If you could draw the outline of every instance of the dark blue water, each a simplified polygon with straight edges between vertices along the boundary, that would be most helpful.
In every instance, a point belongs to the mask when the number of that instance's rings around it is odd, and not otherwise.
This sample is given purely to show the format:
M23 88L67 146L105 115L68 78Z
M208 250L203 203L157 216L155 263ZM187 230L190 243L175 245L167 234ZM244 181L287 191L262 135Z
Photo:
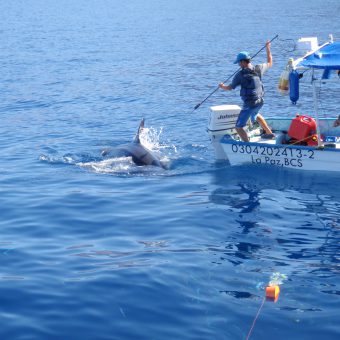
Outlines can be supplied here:
M285 1L179 1L133 0L124 2L112 0L6 1L0 2L0 68L1 72L0 101L1 122L0 127L0 231L0 337L7 339L244 339L263 300L265 286L272 280L280 284L281 292L278 302L265 302L251 335L252 339L339 339L339 258L340 194L338 188L339 176L269 169L231 168L214 162L214 155L206 130L209 106L225 103L239 104L238 93L218 93L191 115L192 108L235 70L232 62L239 50L258 51L267 39L279 34L280 39L272 43L274 66L265 79L266 97L265 115L285 115L311 112L311 93L306 80L301 87L302 95L297 107L291 106L287 98L280 97L276 90L277 82L297 39L303 36L318 36L323 43L331 32L340 39L339 0ZM102 159L102 148L131 141L142 117L146 118L147 131L142 140L168 164L168 170L152 167L137 167L128 159ZM323 114L338 116L339 85L320 88ZM263 52L257 57L259 62L266 60Z

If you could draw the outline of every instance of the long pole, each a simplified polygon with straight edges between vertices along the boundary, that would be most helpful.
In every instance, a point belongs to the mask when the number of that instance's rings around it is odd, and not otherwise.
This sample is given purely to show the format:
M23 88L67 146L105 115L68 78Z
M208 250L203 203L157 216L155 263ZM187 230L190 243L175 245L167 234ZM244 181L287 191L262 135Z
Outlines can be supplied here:
M315 72L313 67L312 76L313 94L314 113L315 114L316 122L317 134L318 142L318 146L319 148L322 147L321 136L319 124L318 104L317 94L316 83Z
M197 109L209 98L219 89L219 86L217 86L206 98L195 106L192 112L192 113ZM239 68L230 76L222 83L225 83L231 79L236 73L240 71L241 68ZM251 57L251 59L255 58L266 46L265 44L260 50ZM270 42L270 43L277 38L278 38L278 35L277 35L271 39Z

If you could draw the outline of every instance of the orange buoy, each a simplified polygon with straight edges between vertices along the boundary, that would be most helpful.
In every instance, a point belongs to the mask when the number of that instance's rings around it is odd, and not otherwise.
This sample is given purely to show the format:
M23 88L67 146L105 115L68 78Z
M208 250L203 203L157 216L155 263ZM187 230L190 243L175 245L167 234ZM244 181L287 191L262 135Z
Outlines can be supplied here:
M275 286L267 286L266 289L266 298L270 300L274 300L274 302L277 301L278 297L279 297L280 289L278 285L273 285Z
M276 285L269 283L269 287L268 285L265 290L265 295L254 319L251 327L247 335L246 340L248 340L252 332L254 327L263 307L266 300L270 300L276 302L278 299L280 291L279 285Z

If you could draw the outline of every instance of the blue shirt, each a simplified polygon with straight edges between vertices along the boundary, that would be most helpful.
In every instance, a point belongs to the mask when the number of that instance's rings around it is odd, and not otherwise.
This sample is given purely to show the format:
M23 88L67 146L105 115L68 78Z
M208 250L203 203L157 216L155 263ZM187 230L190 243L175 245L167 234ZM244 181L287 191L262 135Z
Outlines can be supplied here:
M261 79L263 75L268 69L269 67L267 63L256 65L255 66L251 65L247 68L240 70L234 77L230 86L234 89L239 86L241 86L240 95L245 104L251 105L257 105L257 103L262 102L263 97L264 93L263 85Z

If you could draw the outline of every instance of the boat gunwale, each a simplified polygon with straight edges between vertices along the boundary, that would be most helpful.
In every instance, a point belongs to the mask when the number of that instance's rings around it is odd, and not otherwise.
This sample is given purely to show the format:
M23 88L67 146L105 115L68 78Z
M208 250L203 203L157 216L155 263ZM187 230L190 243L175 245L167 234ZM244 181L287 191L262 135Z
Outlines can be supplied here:
M238 141L234 139L230 138L225 138L225 135L220 141L220 143L225 144L249 145L256 146L260 146L265 147L263 146L274 148L288 148L293 149L295 148L303 150L323 151L340 152L340 149L336 148L324 147L320 148L316 146L314 147L300 145L284 144L276 144L266 143L266 141L262 142L251 142Z

